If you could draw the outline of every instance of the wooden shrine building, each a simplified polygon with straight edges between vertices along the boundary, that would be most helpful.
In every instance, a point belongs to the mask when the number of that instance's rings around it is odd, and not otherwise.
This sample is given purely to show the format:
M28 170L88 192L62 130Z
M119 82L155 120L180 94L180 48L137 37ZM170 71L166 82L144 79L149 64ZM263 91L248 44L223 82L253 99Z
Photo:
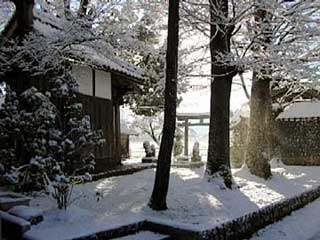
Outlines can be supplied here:
M120 106L124 103L123 97L130 92L136 91L139 85L142 85L144 81L144 72L135 66L124 61L115 55L112 47L101 41L95 40L92 42L87 42L70 45L64 56L66 63L71 69L73 75L79 85L79 97L83 107L84 114L90 115L91 123L94 129L102 129L105 140L104 144L96 150L96 171L101 172L120 165L121 161L121 143L120 120ZM33 9L33 18L32 31L47 38L58 38L58 36L63 36L67 25L73 24L65 19L59 18L47 12L42 11L38 9ZM38 79L34 85L42 91L46 89L46 76L42 76L40 80ZM6 27L7 32L14 34L17 27L13 18Z

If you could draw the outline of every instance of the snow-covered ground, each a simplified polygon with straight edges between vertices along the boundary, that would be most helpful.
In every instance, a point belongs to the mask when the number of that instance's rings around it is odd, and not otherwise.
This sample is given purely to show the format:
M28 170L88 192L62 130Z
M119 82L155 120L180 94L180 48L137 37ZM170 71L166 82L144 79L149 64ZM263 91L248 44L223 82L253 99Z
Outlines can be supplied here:
M115 240L160 240L166 237L167 236L163 235L147 231L141 231L143 232L139 232L139 233L124 237L118 238Z
M273 162L272 179L267 181L260 179L249 174L247 168L233 170L234 179L237 187L232 190L224 189L220 182L207 182L202 178L204 169L194 169L172 168L171 173L168 201L169 210L161 212L154 212L146 206L152 191L155 173L154 169L147 170L131 175L104 179L82 185L74 186L73 196L74 200L72 206L67 212L56 210L54 201L48 196L38 197L31 201L31 206L37 206L45 210L45 221L32 229L29 234L36 236L48 231L53 234L45 233L53 239L62 239L53 236L55 232L64 232L73 235L77 231L72 229L80 229L82 234L104 229L145 219L195 230L205 230L223 222L240 216L270 204L298 194L314 187L320 185L320 167L306 167L286 166Z
M289 216L280 221L261 230L252 237L251 240L269 240L273 239L290 240L320 240L320 198L314 202L301 209L294 212Z

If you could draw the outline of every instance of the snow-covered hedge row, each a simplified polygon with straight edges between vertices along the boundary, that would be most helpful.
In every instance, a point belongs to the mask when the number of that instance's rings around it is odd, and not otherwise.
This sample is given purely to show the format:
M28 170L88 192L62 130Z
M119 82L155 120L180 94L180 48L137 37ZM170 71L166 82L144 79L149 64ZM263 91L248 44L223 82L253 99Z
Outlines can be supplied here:
M157 166L154 164L150 164L146 165L128 166L124 166L119 169L109 170L110 171L95 174L91 174L92 178L92 181L98 181L96 180L112 177L126 175L133 174L133 173L147 169L155 168Z

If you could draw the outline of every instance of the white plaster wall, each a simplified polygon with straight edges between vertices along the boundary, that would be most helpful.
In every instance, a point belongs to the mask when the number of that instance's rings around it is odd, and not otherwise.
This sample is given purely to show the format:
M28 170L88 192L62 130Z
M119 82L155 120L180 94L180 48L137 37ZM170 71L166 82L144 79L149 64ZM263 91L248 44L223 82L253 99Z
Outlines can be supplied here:
M95 96L100 97L106 99L112 99L112 94L111 77L111 73L98 70L96 70L95 73L95 80L96 78L95 85Z
M72 68L72 73L76 80L79 85L79 89L80 93L91 96L93 95L92 76L92 70L90 67L86 66L73 65Z

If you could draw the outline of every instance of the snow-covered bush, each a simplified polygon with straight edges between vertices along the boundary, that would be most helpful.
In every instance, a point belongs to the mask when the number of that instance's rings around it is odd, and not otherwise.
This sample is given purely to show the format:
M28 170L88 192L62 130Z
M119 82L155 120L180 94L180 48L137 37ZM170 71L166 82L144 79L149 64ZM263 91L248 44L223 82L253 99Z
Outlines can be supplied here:
M93 153L96 146L103 142L101 131L92 131L89 117L82 114L82 106L77 99L77 84L70 74L67 72L61 76L50 81L49 91L45 94L40 92L33 86L18 96L7 87L5 102L0 110L0 163L2 167L1 174L2 178L15 185L20 191L40 190L46 188L53 183L52 188L59 192L60 187L53 187L62 184L68 184L70 176L86 173L94 168L94 157ZM60 179L64 179L61 183Z
M5 101L0 111L0 140L1 144L0 149L0 161L4 168L3 175L6 180L15 185L21 190L27 191L32 189L39 190L48 183L48 177L53 175L60 171L58 163L54 156L49 144L51 136L50 131L57 131L57 114L55 106L51 102L49 98L32 87L18 96L7 87Z
M102 132L100 131L93 131L91 126L90 117L87 115L83 117L82 104L77 100L78 86L75 80L68 71L64 75L52 81L52 87L51 91L53 102L55 102L59 112L60 127L62 134L61 138L54 142L52 142L52 145L60 149L62 154L58 157L63 161L63 170L68 175L74 175L83 174L89 171L93 170L95 164L93 152L96 146L103 143ZM58 144L60 139L60 145L56 145Z

